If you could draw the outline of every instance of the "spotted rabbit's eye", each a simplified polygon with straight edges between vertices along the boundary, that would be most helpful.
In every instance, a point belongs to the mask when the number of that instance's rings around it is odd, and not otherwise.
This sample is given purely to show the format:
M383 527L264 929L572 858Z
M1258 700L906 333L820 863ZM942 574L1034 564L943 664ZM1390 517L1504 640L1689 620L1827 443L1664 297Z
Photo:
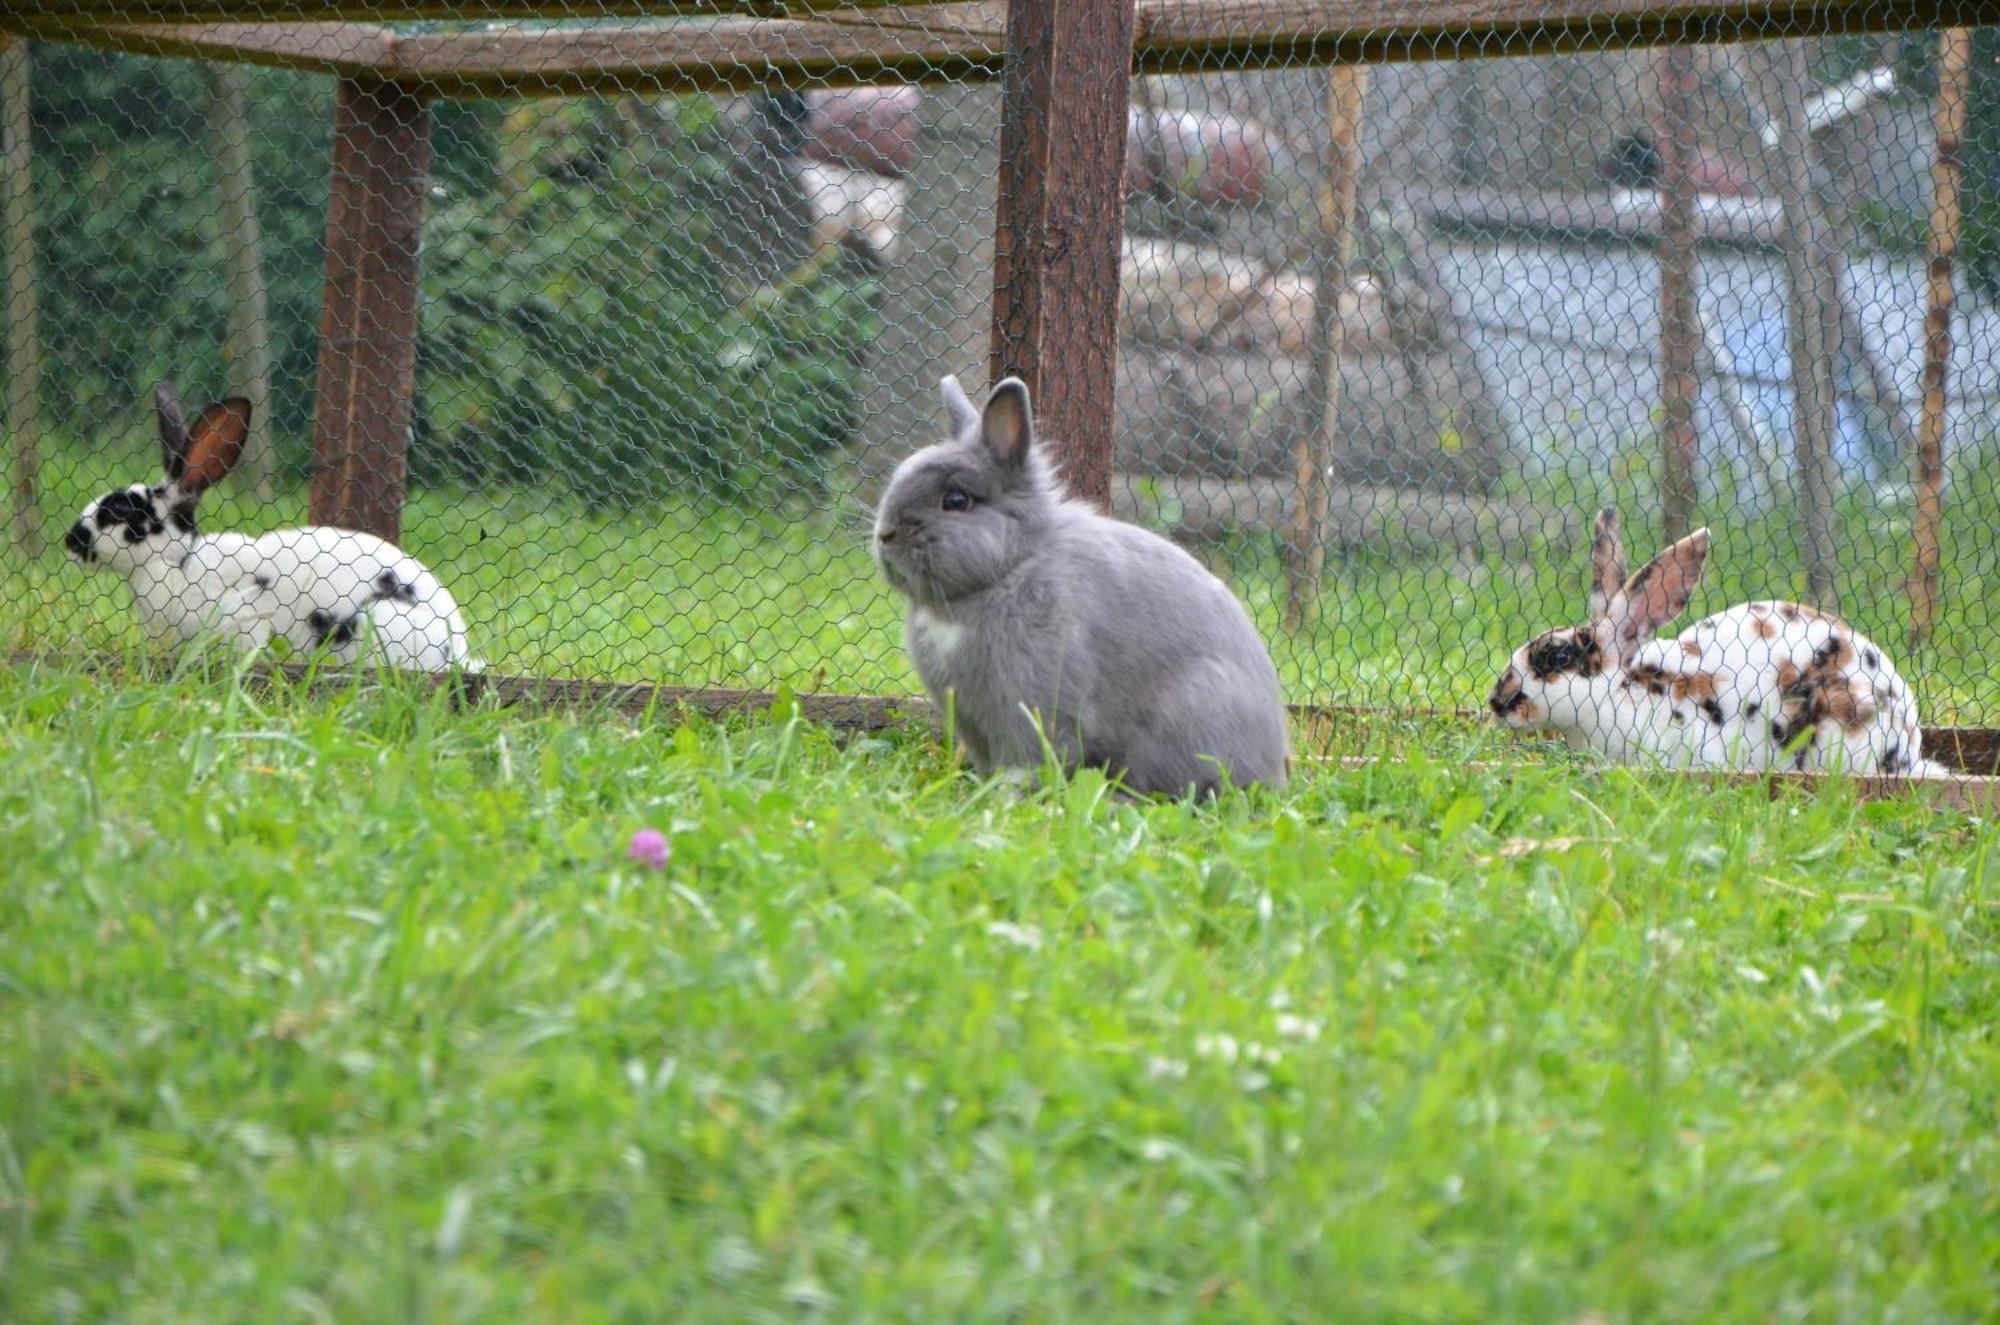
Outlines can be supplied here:
M1530 672L1536 680L1543 681L1578 668L1583 659L1583 650L1573 639L1564 637L1551 637L1538 642L1529 651L1527 660Z
M960 488L948 488L942 494L942 508L948 512L961 512L969 510L973 504L972 497Z

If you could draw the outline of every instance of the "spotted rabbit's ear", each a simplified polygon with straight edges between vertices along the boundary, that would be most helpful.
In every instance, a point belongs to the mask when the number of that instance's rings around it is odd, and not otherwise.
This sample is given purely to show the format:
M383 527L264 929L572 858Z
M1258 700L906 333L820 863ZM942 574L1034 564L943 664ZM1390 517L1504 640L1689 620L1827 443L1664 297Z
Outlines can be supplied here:
M231 397L204 410L190 430L184 473L174 480L183 494L196 497L226 476L240 459L247 439L251 418L251 404L245 397Z
M1711 546L1710 530L1702 528L1673 544L1631 576L1612 599L1599 626L1601 634L1621 664L1629 660L1641 642L1654 637L1662 627L1680 615L1687 607Z
M1626 558L1619 532L1617 509L1606 505L1597 515L1594 526L1591 553L1591 582L1589 594L1589 621L1598 622L1606 616L1612 600L1622 588L1627 578Z
M157 425L162 448L165 477L171 482L179 483L185 470L189 441L189 434L174 387L170 382L162 381L155 386L154 397Z

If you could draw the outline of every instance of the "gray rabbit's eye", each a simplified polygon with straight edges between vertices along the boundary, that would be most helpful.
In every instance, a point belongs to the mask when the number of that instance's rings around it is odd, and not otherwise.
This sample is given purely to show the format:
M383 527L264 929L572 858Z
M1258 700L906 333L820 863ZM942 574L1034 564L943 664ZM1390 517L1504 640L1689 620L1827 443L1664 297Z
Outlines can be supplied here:
M947 488L942 495L942 508L948 512L961 512L969 510L973 504L973 498L961 488Z

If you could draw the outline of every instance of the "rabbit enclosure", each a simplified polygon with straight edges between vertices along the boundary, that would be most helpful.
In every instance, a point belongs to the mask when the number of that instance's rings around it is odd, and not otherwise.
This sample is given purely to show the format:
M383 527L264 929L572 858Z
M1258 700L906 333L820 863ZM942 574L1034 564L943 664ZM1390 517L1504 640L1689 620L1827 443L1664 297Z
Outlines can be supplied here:
M1289 701L1310 710L1475 713L1515 647L1583 616L1592 514L1616 505L1636 562L1701 525L1716 545L1687 620L1749 598L1794 598L1839 613L1897 657L1944 761L1992 772L2000 670L2000 79L1990 5L1758 4L1728 11L1650 0L1382 3L578 4L283 4L275 0L24 0L4 13L6 424L15 522L0 606L16 654L92 656L138 637L125 587L64 562L61 531L94 495L157 476L147 393L170 377L192 405L239 393L253 403L251 443L235 479L202 507L205 529L263 531L311 519L397 540L452 588L494 683L664 686L698 703L787 687L830 716L875 720L915 693L897 602L869 560L869 509L895 461L943 434L937 380L1021 375L1074 490L1183 544L1239 593L1269 643Z
M817 1322L1988 1322L1999 1299L2000 1071L2000 4L1680 0L580 0L0 0L0 474L0 1323L400 1321L424 1325ZM985 769L965 726L935 734L873 523L891 469L948 429L947 373L979 400L1014 373L1076 495L1177 544L1076 522L1171 567L1183 614L1092 584L1163 638L1226 621L1246 705L1211 680L1143 713L1261 784L1211 801L1120 793L1114 769ZM1685 589L1670 635L1749 599L1817 604L1873 643L1801 609L1746 618L1805 638L1831 715L1855 666L1915 695L1927 754L1960 776L1617 768L1507 727L1538 633L1597 617L1607 637ZM335 590L389 614L448 589L480 669L347 665L348 618L292 609L318 640L239 655L162 648L153 554L224 559L231 608L266 611L289 571L263 548L407 552ZM1701 738L1799 718L1675 683L1664 664L1616 694L1688 705Z

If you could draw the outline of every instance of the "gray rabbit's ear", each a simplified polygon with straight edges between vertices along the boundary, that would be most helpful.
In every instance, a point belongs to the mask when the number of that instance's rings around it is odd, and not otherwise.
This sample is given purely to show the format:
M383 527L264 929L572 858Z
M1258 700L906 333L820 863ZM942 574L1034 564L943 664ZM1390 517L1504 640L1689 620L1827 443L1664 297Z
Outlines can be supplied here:
M955 376L947 375L940 380L940 392L951 421L952 437L961 437L977 428L980 421L979 411L975 408Z
M1028 388L1019 378L1009 377L995 387L987 402L981 421L981 438L987 450L1004 468L1019 469L1024 466L1034 441L1032 410Z

